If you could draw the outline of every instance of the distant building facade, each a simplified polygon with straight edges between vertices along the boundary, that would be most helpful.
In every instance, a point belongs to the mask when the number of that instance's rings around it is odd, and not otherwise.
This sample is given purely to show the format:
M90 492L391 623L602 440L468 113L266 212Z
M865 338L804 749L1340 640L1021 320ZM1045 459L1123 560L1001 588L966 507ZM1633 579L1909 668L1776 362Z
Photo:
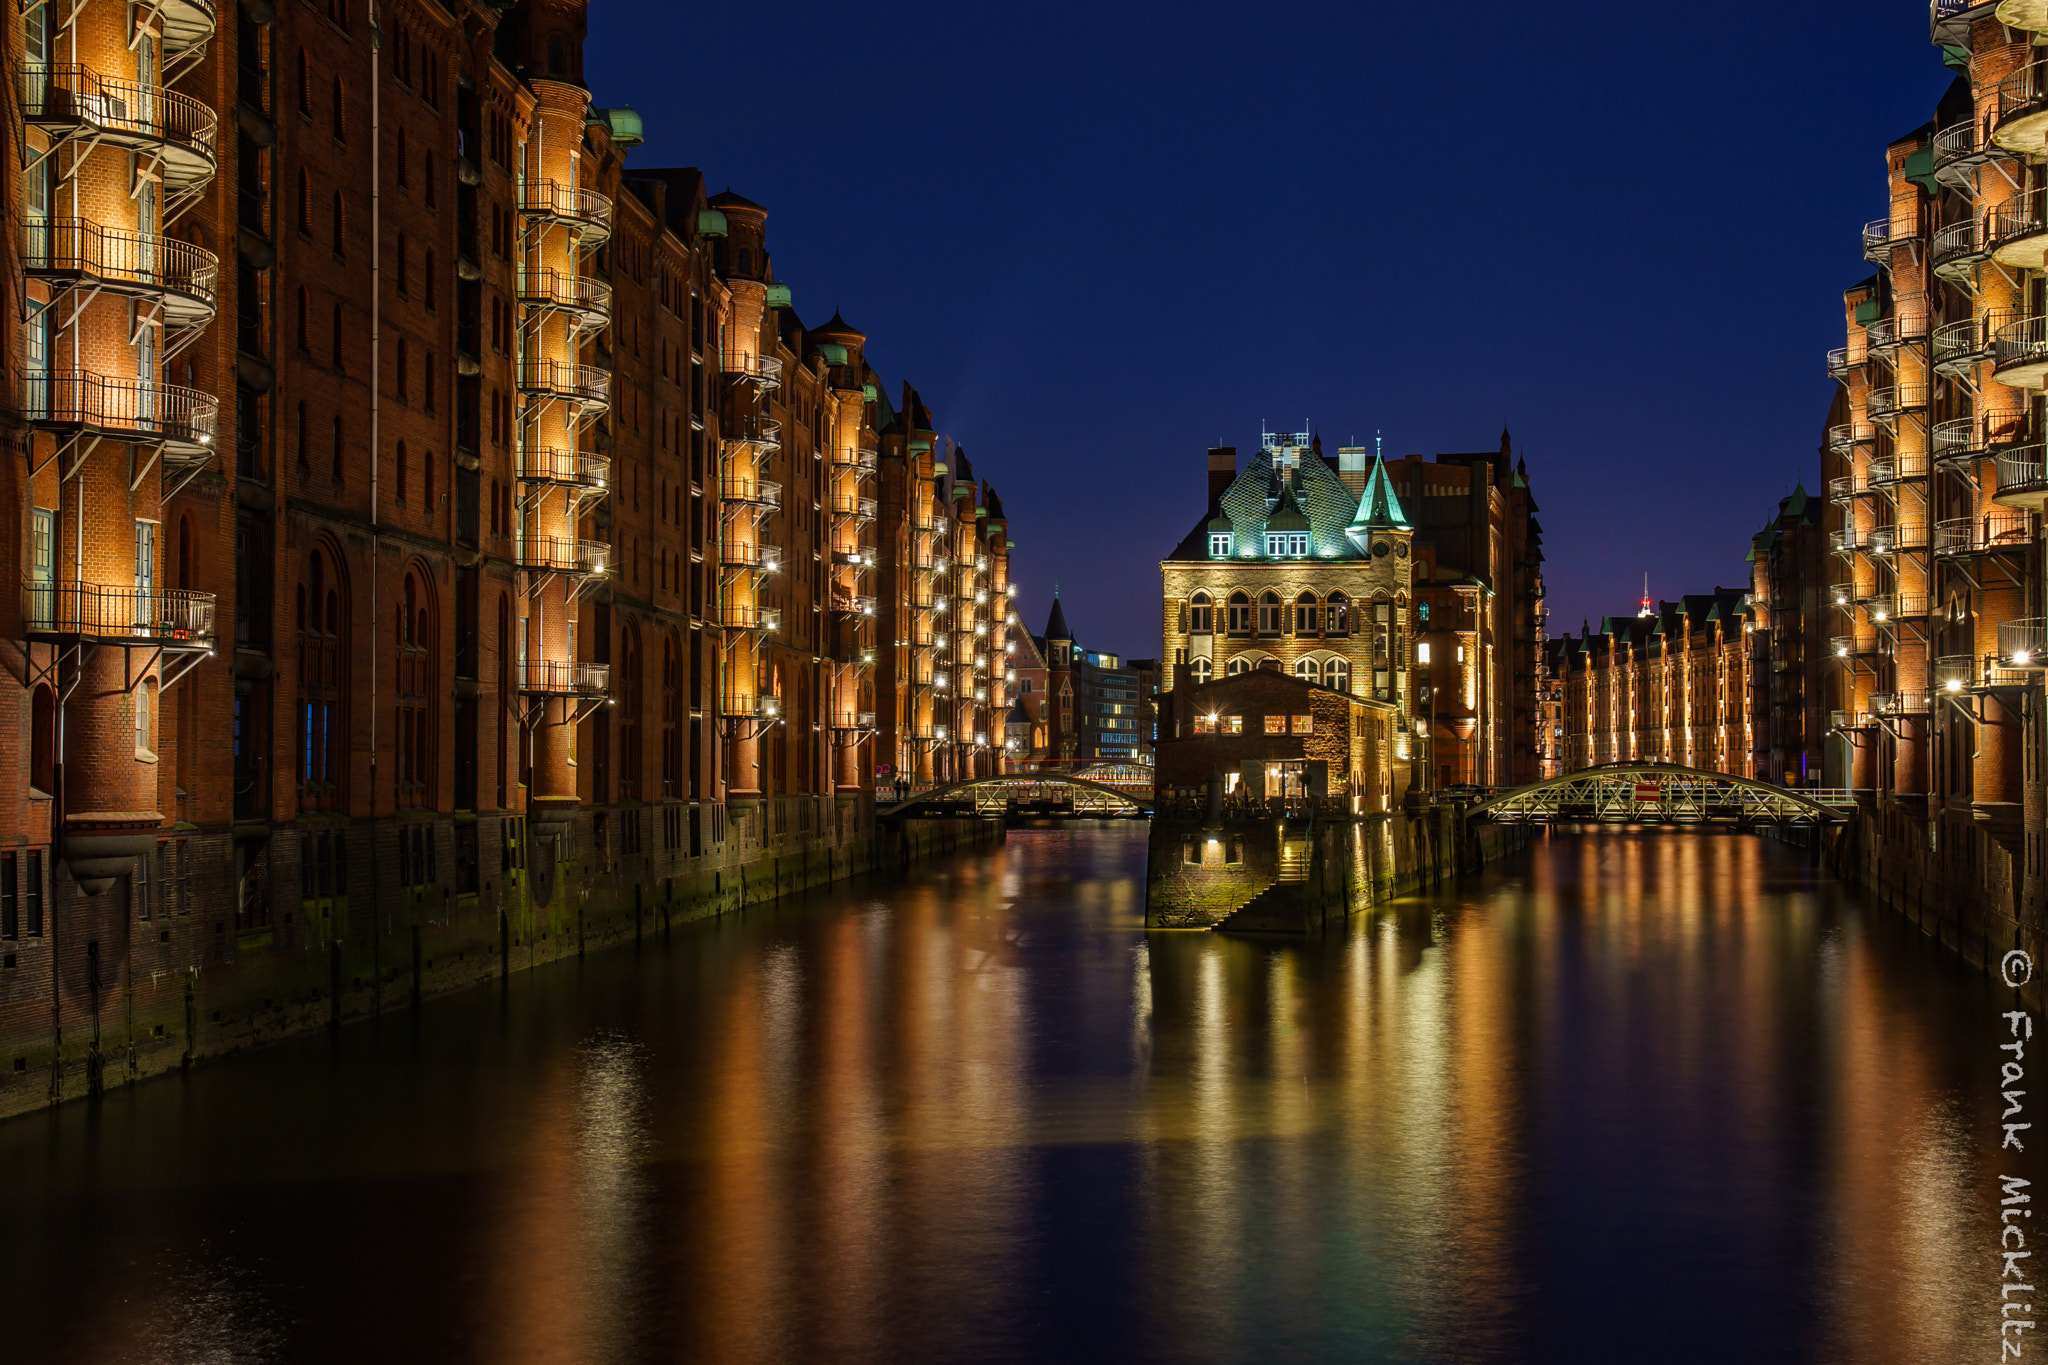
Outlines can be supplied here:
M1753 771L1760 779L1789 787L1846 785L1840 762L1829 763L1827 742L1831 719L1821 666L1829 656L1828 621L1834 609L1822 502L1800 486L1780 502L1774 519L1753 538L1750 557L1752 569L1753 661L1752 730L1757 748Z

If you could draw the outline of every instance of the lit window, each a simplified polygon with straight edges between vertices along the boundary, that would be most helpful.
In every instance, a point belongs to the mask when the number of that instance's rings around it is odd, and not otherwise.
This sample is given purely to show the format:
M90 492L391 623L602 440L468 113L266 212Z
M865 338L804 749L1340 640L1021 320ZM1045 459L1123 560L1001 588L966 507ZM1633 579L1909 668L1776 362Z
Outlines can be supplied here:
M1305 557L1309 552L1309 534L1305 532L1269 532L1266 537L1268 557Z
M1417 647L1417 663L1426 665L1431 662L1431 645L1427 642L1418 642Z
M1287 733L1287 717L1283 715L1270 715L1264 718L1264 725L1265 733L1272 735L1282 735Z
M1194 733L1199 734L1214 734L1216 727L1215 717L1208 715L1196 715L1194 725Z
M1222 732L1231 735L1241 735L1244 728L1243 724L1244 718L1240 716L1230 716L1222 718Z
M1211 533L1209 538L1210 554L1214 557L1227 557L1231 554L1233 534L1227 533Z
M1313 732L1313 716L1306 714L1296 714L1291 717L1292 734L1305 735Z

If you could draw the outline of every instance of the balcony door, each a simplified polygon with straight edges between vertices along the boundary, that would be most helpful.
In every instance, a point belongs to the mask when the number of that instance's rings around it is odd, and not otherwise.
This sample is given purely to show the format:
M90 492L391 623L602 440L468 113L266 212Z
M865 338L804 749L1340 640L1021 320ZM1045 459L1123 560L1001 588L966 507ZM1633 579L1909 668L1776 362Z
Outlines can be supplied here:
M54 624L56 513L53 509L33 508L31 514L30 611L33 624L47 627Z
M156 522L138 520L135 524L135 624L145 632L153 628L156 619L155 588Z

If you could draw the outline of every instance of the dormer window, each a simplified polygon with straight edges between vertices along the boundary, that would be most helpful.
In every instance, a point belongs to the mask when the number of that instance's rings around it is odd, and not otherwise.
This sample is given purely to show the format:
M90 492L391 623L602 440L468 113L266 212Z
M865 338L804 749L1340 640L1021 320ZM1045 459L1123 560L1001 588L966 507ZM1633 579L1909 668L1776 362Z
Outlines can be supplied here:
M1294 557L1306 557L1309 552L1309 533L1304 531L1267 532L1267 556L1271 558Z
M1210 555L1215 558L1226 558L1232 553L1233 534L1226 532L1212 532L1209 537Z

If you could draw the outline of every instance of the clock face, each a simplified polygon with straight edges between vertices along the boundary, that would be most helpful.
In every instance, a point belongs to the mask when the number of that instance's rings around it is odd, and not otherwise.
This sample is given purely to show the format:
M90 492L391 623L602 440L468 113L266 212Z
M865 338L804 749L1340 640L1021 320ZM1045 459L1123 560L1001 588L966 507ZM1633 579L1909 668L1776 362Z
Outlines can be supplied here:
M1384 557L1390 553L1390 547L1387 541L1376 541L1372 547L1372 554L1376 557Z

